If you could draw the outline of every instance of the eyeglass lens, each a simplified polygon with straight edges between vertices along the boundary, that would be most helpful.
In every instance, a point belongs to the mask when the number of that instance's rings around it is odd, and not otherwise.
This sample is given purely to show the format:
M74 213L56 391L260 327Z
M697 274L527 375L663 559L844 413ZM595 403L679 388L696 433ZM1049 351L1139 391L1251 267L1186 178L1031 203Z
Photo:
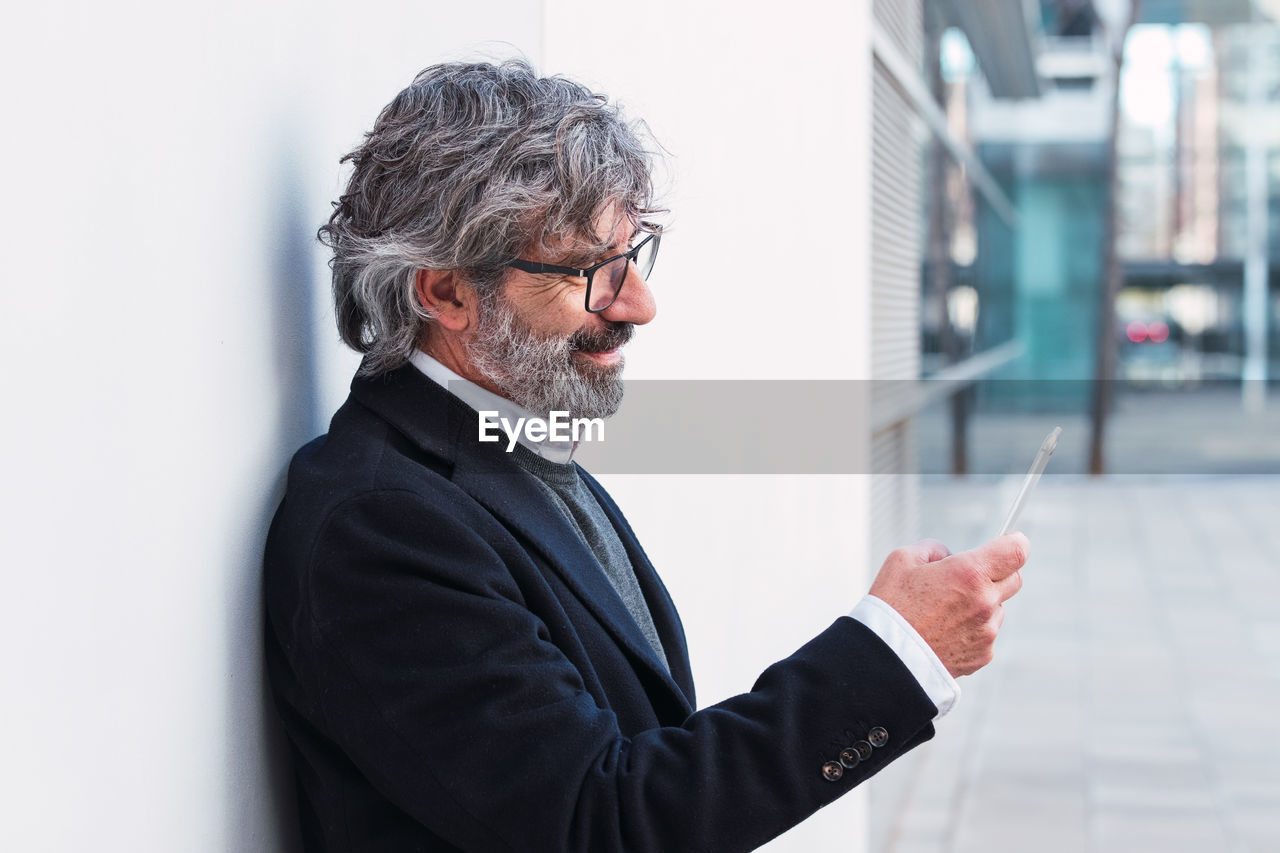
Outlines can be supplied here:
M588 308L591 311L601 311L608 307L615 300L627 274L629 259L624 255L593 272ZM647 278L654 265L659 238L655 236L641 246L635 258L637 271L641 278Z

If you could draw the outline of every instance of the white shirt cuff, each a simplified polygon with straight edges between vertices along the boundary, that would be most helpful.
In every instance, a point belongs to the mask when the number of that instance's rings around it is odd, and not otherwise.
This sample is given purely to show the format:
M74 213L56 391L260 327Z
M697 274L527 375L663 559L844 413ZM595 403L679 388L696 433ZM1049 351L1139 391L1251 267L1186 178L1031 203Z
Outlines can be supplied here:
M866 595L853 609L849 615L870 629L893 650L912 674L938 710L936 719L945 716L960 698L960 687L931 648L905 618L884 601L872 595Z

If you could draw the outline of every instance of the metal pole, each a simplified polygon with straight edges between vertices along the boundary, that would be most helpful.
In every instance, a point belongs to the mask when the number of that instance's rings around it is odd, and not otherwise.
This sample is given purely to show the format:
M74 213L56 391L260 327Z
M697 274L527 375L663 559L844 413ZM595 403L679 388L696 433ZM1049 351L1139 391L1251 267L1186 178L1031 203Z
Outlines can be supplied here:
M1099 293L1096 325L1097 349L1091 408L1091 431L1089 451L1089 472L1093 475L1105 474L1105 430L1118 357L1114 323L1116 297L1123 284L1124 272L1118 253L1118 151L1120 120L1120 87L1124 64L1124 49L1128 34L1140 17L1142 0L1130 0L1128 15L1120 30L1113 34L1109 33L1113 87L1110 100L1110 130L1107 151L1107 186L1103 246L1103 270Z
M1265 408L1268 365L1267 332L1269 260L1268 256L1269 200L1267 157L1267 142L1262 133L1263 122L1255 119L1247 130L1246 155L1246 201L1247 245L1245 261L1242 313L1245 336L1245 348L1242 372L1243 405L1246 411L1257 412ZM1262 72L1267 59L1264 30L1254 9L1249 37L1248 101L1250 113L1256 117L1267 112L1267 83L1270 76Z

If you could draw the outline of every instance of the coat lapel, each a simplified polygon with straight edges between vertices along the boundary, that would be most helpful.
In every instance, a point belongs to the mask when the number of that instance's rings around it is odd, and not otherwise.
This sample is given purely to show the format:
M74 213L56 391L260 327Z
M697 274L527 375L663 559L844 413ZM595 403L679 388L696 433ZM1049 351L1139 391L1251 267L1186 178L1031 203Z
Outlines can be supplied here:
M580 468L583 478L601 505L625 546L642 592L645 598L668 660L671 675L682 691L692 711L696 705L694 686L684 630L673 600L620 509L595 478Z
M477 413L408 364L384 376L353 382L352 391L357 400L375 411L424 450L453 461L452 480L532 546L627 653L635 665L667 689L686 713L692 713L692 686L683 634L668 595L614 504L590 477L586 478L626 547L672 667L671 673L663 666L589 549L561 513L550 506L533 481L503 449L502 443L482 444L477 441Z
M679 698L687 713L692 711L683 691L663 666L590 550L562 514L550 506L529 475L508 459L510 470L495 471L491 460L483 460L478 466L472 454L461 453L453 481L474 497L533 547L626 651L635 664L644 668ZM685 659L684 646L679 646L670 657L681 660ZM630 555L633 550L619 531ZM665 644L668 638L660 635Z

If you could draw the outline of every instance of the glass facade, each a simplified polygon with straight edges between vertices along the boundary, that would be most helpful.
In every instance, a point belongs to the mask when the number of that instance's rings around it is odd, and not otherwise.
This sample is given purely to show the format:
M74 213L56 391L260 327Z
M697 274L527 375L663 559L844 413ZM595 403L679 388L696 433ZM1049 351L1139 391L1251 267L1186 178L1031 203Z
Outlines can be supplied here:
M1159 349L1178 351L1161 379L1240 378L1245 349L1243 279L1250 243L1250 216L1261 217L1269 288L1267 315L1271 375L1280 374L1280 341L1274 318L1280 315L1280 292L1274 271L1280 261L1280 73L1280 27L1270 20L1239 24L1239 11L1208 21L1172 21L1176 10L1166 3L1151 13L1159 23L1141 23L1129 33L1120 81L1117 139L1116 246L1124 268L1124 286L1111 330L1119 344L1118 378L1137 380L1152 374L1150 336L1135 344L1126 331L1132 323L1165 323L1172 331ZM1098 328L1097 307L1104 270L1107 212L1112 202L1107 181L1109 92L1114 91L1102 22L1089 2L1045 0L1034 38L1047 88L1041 98L1009 104L990 97L982 63L973 56L962 33L952 28L939 41L939 65L947 83L941 103L953 130L973 146L1016 208L1016 222L999 217L952 160L939 175L946 192L925 186L925 239L950 242L951 268L940 272L934 252L923 264L925 369L1017 338L1026 354L1004 375L1027 379L1091 379L1095 372ZM976 325L967 330L949 318L960 347L948 356L941 305L963 306L975 300ZM1262 158L1262 206L1249 200L1260 191L1249 177L1250 144ZM1092 115L1089 132L1071 118L1085 110ZM962 289L962 299L942 297L940 290ZM941 216L929 210L939 203L948 208ZM947 234L931 234L943 222Z

